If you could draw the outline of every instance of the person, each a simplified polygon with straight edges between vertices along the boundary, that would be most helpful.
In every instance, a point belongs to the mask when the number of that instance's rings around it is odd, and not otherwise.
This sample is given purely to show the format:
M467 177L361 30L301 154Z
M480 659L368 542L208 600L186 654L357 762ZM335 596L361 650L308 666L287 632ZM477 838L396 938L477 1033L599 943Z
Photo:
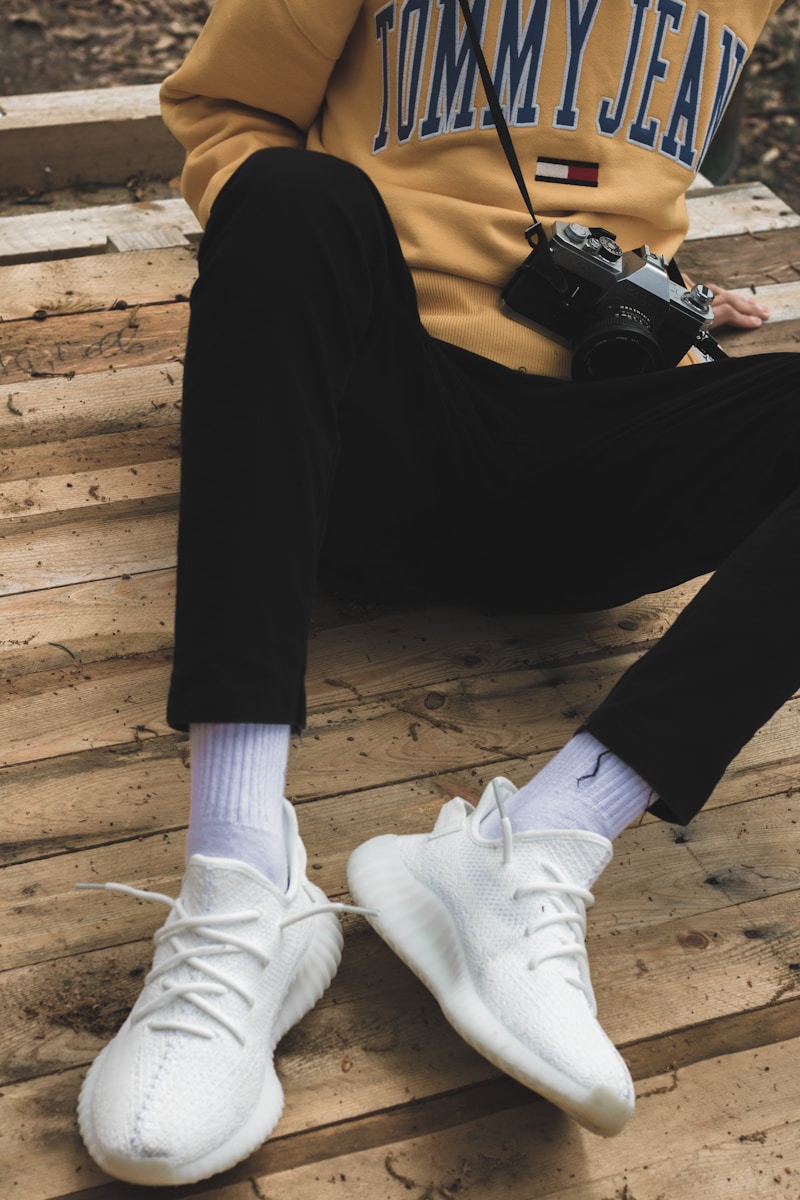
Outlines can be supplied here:
M483 90L458 0L345 0L324 7L302 0L218 0L196 45L162 89L164 120L188 151L182 186L204 226L185 363L175 654L167 718L191 737L192 789L185 878L178 900L110 885L170 907L143 991L124 1026L91 1067L80 1096L79 1125L91 1155L110 1173L135 1183L180 1184L206 1177L248 1156L273 1130L284 1102L272 1059L277 1040L314 1005L336 971L342 942L335 908L309 880L293 807L283 799L290 732L305 724L304 674L312 595L320 577L385 596L443 598L546 613L600 609L712 573L669 631L625 674L548 766L520 788L495 779L475 808L459 797L445 803L432 833L374 838L354 850L347 873L354 902L434 994L451 1024L488 1059L602 1135L617 1134L633 1112L634 1090L626 1065L598 1022L584 944L585 911L616 836L647 810L684 824L700 809L734 755L800 683L797 624L800 420L797 356L767 355L659 366L647 373L575 380L565 340L508 318L499 298L526 254L527 214ZM472 13L538 218L611 231L624 251L644 246L672 259L687 229L685 194L774 0L567 0L473 0ZM722 291L716 314L756 327L767 313Z

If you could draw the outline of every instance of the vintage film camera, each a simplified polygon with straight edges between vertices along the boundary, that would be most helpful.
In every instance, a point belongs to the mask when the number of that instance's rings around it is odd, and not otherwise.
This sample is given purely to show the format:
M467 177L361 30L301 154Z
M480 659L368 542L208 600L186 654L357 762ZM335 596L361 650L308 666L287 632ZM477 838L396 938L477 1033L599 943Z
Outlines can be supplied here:
M705 358L715 357L716 344L707 332L711 324L711 290L700 284L690 289L670 278L666 260L644 247L623 253L613 234L603 229L556 221L549 240L538 223L526 233L533 250L502 293L502 306L505 314L573 348L572 377L576 380L606 379L641 374L674 366L695 346Z

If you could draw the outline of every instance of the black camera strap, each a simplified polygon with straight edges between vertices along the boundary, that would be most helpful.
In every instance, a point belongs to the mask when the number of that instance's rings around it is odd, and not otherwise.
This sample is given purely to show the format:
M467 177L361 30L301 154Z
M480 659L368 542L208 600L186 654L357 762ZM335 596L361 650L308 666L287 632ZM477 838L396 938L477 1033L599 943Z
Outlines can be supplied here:
M487 63L483 53L479 34L477 30L468 0L459 0L460 5L470 38L489 107L499 138L525 204L534 224L539 224L533 208L522 171Z
M479 35L468 0L458 0L470 39L489 107L499 139L525 205L532 219L532 224L525 231L525 237L534 252L537 270L547 277L559 291L566 291L567 283L548 251L548 243L540 222L535 213L525 180L503 111L483 52Z

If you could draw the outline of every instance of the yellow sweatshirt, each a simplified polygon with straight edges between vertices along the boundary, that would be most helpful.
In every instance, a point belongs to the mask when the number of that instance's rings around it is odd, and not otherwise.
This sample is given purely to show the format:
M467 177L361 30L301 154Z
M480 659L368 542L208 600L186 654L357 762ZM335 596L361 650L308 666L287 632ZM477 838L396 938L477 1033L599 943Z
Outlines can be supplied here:
M216 0L206 26L184 63L162 86L164 121L187 150L182 189L203 224L222 185L245 158L264 146L293 145L333 154L356 164L372 178L384 197L415 279L422 321L433 335L518 369L563 378L569 377L569 350L502 315L499 294L529 250L523 234L530 221L492 123L457 0ZM644 245L671 258L688 228L684 196L760 31L779 0L472 0L472 10L538 218L604 226L615 233L624 250Z

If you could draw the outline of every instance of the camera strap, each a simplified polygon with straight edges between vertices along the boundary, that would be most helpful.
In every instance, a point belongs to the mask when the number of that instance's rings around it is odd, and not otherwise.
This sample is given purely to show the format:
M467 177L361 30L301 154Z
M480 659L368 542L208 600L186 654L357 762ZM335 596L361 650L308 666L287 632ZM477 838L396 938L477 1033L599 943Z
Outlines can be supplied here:
M502 147L528 211L535 226L539 223L534 211L521 168L499 100L482 48L480 39L469 4L467 0L459 0L460 5L474 52L489 107Z
M489 107L499 139L525 205L532 219L532 224L525 231L525 237L534 252L536 267L560 291L566 291L567 283L548 251L548 243L541 224L534 211L525 180L503 111L483 52L479 35L468 0L458 0L470 39Z

